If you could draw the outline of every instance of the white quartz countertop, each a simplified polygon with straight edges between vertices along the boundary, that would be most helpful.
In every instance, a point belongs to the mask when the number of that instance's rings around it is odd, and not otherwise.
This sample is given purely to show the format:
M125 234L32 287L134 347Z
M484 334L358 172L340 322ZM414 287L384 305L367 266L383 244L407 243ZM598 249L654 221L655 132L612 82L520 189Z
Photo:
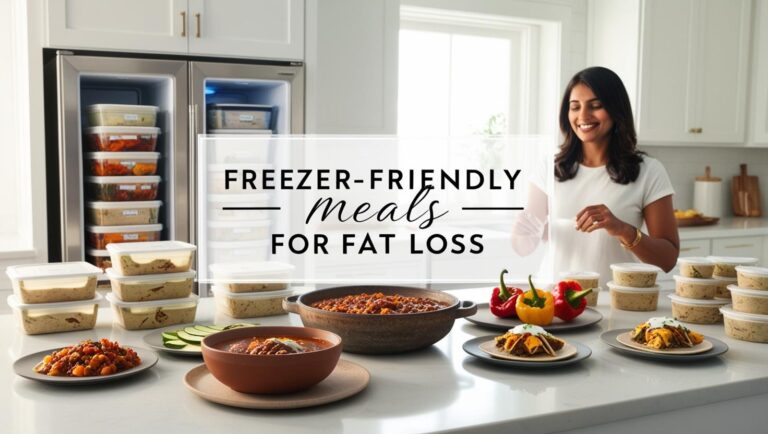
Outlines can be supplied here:
M679 229L680 240L687 240L713 238L742 237L761 236L768 236L768 218L723 217L719 220L717 224L705 226L683 227Z
M459 319L448 336L429 349L400 355L366 356L343 353L342 357L365 366L372 375L369 387L357 396L327 406L289 411L256 411L231 408L207 402L188 391L182 382L186 372L203 362L199 359L174 357L162 352L158 365L141 375L118 382L79 387L54 387L14 376L11 366L14 360L29 353L69 345L86 338L110 338L126 345L143 345L141 338L151 331L127 331L111 324L111 310L101 307L96 330L34 336L25 336L6 309L0 315L0 349L0 384L5 384L0 393L0 418L5 433L72 433L95 432L98 426L111 434L145 432L251 432L288 434L306 432L375 433L447 432L554 432L768 393L768 346L725 338L722 325L695 326L691 328L725 341L731 348L724 356L697 363L672 364L632 358L612 350L599 340L600 333L615 328L629 328L651 316L670 315L668 300L663 294L658 312L638 313L611 310L607 292L602 292L598 306L605 318L597 326L559 336L586 344L594 351L590 358L575 366L543 371L520 371L486 364L463 352L461 345L473 337L496 334ZM202 299L198 312L197 323L228 322L233 320L215 313L212 299ZM297 315L252 319L264 325L301 324ZM490 288L453 291L461 299L487 300Z

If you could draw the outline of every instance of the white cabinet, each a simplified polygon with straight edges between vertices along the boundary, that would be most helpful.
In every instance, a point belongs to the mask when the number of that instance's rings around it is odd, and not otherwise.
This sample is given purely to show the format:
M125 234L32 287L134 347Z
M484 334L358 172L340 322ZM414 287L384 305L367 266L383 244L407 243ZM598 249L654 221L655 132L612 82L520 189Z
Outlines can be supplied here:
M285 60L303 60L304 40L304 0L66 0L46 0L47 46L56 48L87 49L223 56Z
M624 9L612 8L610 14L599 12L611 0L591 0L590 5L590 63L615 68L630 86L637 86L629 92L636 97L634 102L638 136L640 143L719 143L743 144L745 140L746 96L749 60L750 29L752 0L641 0ZM630 54L605 47L618 45L630 50ZM637 47L637 55L632 55L632 47Z
M718 238L712 240L712 254L718 256L741 257L747 257L758 258L761 264L763 261L763 238L759 237L734 237L730 238Z
M751 143L760 146L768 146L768 2L758 1L755 6L755 33L753 43L753 83L751 119L752 131Z

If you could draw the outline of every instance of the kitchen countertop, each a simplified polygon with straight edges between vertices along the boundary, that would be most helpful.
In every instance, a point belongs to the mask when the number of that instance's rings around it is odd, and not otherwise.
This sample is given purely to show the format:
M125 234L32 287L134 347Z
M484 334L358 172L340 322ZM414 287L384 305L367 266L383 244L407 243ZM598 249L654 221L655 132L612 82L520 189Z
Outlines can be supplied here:
M680 240L686 240L714 238L764 236L768 236L768 218L723 217L719 220L717 224L706 226L699 226L679 228Z
M0 383L8 385L0 394L0 416L6 433L86 433L89 427L107 427L111 434L135 432L138 425L156 432L241 432L246 429L287 434L311 431L355 433L396 432L509 432L516 429L527 433L560 431L710 404L737 398L768 394L767 346L725 338L722 325L697 326L693 329L725 341L731 349L722 357L698 363L669 364L628 357L609 348L598 339L601 332L615 328L629 328L651 316L670 314L668 300L662 293L659 312L651 313L615 311L609 307L608 293L602 291L598 309L605 316L601 323L588 329L562 335L565 339L583 342L593 350L592 357L575 366L546 371L516 371L482 363L462 351L461 346L467 339L495 333L459 319L450 334L431 348L402 355L366 356L343 353L342 357L365 366L372 374L370 386L358 396L327 406L291 411L252 411L216 405L195 396L183 386L183 375L202 360L161 354L159 364L142 375L114 383L73 388L52 387L14 376L11 366L14 359L33 352L68 345L85 338L108 337L126 345L143 345L141 337L151 331L127 331L111 325L112 311L101 307L96 330L35 336L25 336L6 309L0 316L0 326L8 332L1 334ZM202 299L196 321L204 323L233 321L214 312L213 299ZM264 325L287 324L301 325L297 315L252 319ZM459 298L486 301L488 288L453 291Z

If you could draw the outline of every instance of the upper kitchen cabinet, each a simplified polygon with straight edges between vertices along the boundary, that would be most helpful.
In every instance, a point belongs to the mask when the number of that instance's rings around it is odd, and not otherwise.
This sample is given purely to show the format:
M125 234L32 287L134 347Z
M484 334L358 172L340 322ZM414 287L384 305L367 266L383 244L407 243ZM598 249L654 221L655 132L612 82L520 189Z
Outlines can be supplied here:
M638 0L624 3L619 7L612 0L590 0L590 63L612 68L625 80L633 100L639 141L643 144L724 143L744 144L745 140L746 95L748 74L750 30L752 4L750 0Z
M753 55L753 79L752 106L751 115L752 135L750 143L757 146L768 146L768 2L760 1L756 3L755 20L755 31Z
M47 0L47 46L56 48L91 49L114 51L153 52L283 60L303 60L304 18L304 0L60 0Z

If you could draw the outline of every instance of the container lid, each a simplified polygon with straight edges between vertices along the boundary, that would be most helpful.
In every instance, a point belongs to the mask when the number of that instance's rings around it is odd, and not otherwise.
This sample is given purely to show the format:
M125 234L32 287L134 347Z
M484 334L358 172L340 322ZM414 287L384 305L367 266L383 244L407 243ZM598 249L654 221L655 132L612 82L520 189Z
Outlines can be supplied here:
M738 273L749 276L768 277L768 268L764 267L746 266L737 266L735 268Z
M119 243L111 243L107 245L107 250L112 254L129 254L152 253L160 252L183 251L195 251L197 246L179 241L171 240L169 241L153 241L141 242Z
M235 279L240 280L262 278L265 276L273 276L292 272L296 268L292 265L287 263L264 261L260 262L217 263L209 265L215 279Z
M99 184L123 184L146 183L157 183L161 182L161 176L89 176L85 178L87 182Z
M13 280L20 280L43 279L72 277L83 276L96 276L103 273L101 269L87 262L81 261L77 262L50 263L8 266L5 273Z
M160 158L160 152L90 152L84 154L85 159L121 159L125 160L127 159L148 160L152 159L156 160Z
M212 194L208 195L208 201L216 203L261 203L268 202L270 196L264 192L259 194Z
M615 271L624 272L655 272L657 273L663 271L658 267L650 264L642 263L620 263L616 264L611 264L610 266L611 270Z
M768 315L754 314L750 313L738 312L734 310L731 305L727 305L720 308L720 312L726 317L732 318L738 320L750 321L755 322L768 323Z
M28 304L22 303L13 293L7 297L7 302L10 307L23 310L38 309L58 309L72 307L77 307L90 304L97 304L104 298L97 292L93 298L84 300L46 303L34 303Z
M712 279L717 281L718 284L727 283L734 283L737 281L737 277L729 277L713 276Z
M94 126L85 129L86 134L100 134L133 135L158 135L161 131L159 127L129 126Z
M107 268L105 271L109 279L118 281L119 282L143 282L166 281L194 278L196 274L195 270L191 270L184 272L157 274L146 275L124 276L120 274L112 268Z
M128 302L120 300L112 291L106 294L106 298L110 303L112 305L123 308L136 308L157 307L178 305L192 303L198 304L198 296L195 294L190 294L189 296L182 298L166 299L154 300L139 302Z
M709 259L705 257L679 257L678 260L678 264L699 265L714 265L714 263Z
M160 109L158 106L148 105L140 105L118 104L92 104L87 107L87 111L91 112L92 111L151 111L156 112Z
M255 110L264 109L272 109L273 107L272 105L256 104L249 104L227 103L212 103L207 105L207 110L216 109L257 109Z
M98 257L109 257L110 255L108 251L104 249L95 249L90 248L86 249L86 254L91 256Z
M266 219L264 220L256 220L234 221L214 221L212 220L208 222L208 227L213 228L241 228L264 227L268 227L270 224L270 220Z
M718 280L713 278L695 278L678 275L674 275L673 278L676 282L696 284L719 284Z
M264 247L268 246L268 242L265 238L261 240L247 241L209 241L209 247L213 249L232 249L243 248Z
M768 298L768 291L752 289L750 288L741 288L736 285L727 285L727 289L733 293L741 295L750 296L755 297Z
M675 294L668 294L668 297L674 302L682 304L701 306L708 306L710 307L723 306L730 303L730 300L723 300L693 299L679 296Z
M756 258L746 257L734 257L712 256L708 256L707 258L714 263L718 263L730 265L747 265L757 263L758 260Z
M600 279L600 274L596 272L590 271L570 271L566 272L559 273L560 279Z
M615 284L612 280L606 284L610 290L617 290L623 292L631 292L644 293L659 292L660 288L659 284L651 287L642 288L622 286Z
M162 230L163 225L158 223L159 224L136 225L114 226L106 226L86 225L86 231L88 232L100 234L107 233L122 233L145 232L157 232Z
M280 298L287 297L295 294L295 290L292 288L288 288L283 290L273 291L252 292L234 293L218 287L214 285L211 289L215 297L216 296L222 296L227 298L236 299L254 300Z
M86 202L86 207L94 209L123 209L146 208L156 208L162 206L162 201L158 200L152 201L131 201L117 202L95 201L90 201Z
M232 134L236 134L240 135L247 134L272 134L274 130L268 129L209 129L206 134L225 134L223 135Z

